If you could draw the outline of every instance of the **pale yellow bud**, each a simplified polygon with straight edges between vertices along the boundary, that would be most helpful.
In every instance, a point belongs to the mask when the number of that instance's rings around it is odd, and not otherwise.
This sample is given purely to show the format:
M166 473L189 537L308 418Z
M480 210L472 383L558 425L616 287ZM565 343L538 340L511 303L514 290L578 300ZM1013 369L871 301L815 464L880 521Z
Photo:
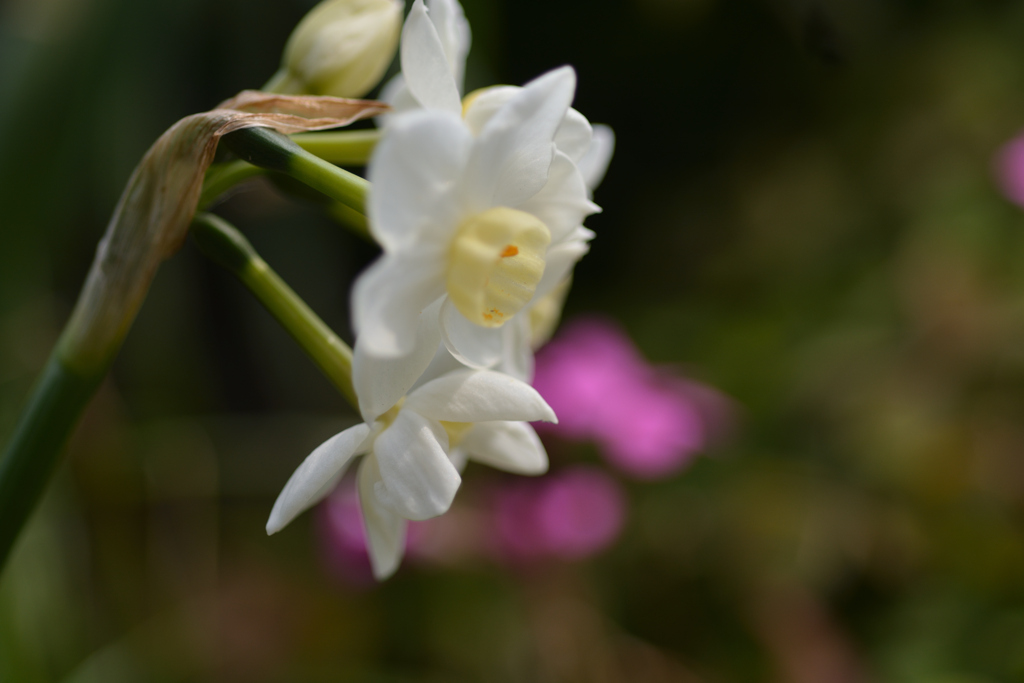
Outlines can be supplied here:
M350 98L360 98L379 83L396 53L401 29L403 4L398 0L325 0L308 13L293 32L284 50L282 68L264 89L279 93L325 95Z

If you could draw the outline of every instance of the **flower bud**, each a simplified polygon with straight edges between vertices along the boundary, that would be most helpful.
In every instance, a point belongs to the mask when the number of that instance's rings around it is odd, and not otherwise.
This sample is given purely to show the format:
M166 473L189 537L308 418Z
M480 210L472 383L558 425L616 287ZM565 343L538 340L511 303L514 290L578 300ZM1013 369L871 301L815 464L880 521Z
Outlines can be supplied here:
M354 98L362 97L381 80L396 52L400 34L403 5L400 0L326 0L315 7L297 26L285 47L282 68L263 89L283 94L307 94Z

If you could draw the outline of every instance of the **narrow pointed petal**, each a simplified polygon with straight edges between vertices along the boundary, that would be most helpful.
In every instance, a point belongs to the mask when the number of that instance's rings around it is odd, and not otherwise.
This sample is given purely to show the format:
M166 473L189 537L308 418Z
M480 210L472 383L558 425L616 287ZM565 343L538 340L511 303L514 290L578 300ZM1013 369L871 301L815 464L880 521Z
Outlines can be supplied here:
M429 16L437 31L448 63L455 80L458 91L462 91L463 80L466 59L471 43L471 33L470 26L465 17L463 9L457 0L428 0Z
M448 437L441 424L403 408L393 423L378 436L374 444L374 450L386 490L384 495L377 494L379 499L404 518L417 520L430 518L444 513L449 508L462 479L447 456Z
M463 199L470 212L478 212L494 206L517 207L538 192L545 185L554 149L553 138L574 96L576 77L571 67L562 67L539 77L522 88L499 109L483 128L472 151L463 180Z
M593 128L593 137L589 148L583 158L577 164L591 193L602 181L614 152L615 144L615 136L613 131L608 125L596 124Z
M531 335L530 314L518 316L502 327L502 359L498 366L500 371L528 384L532 382L534 371L534 356L531 344Z
M377 146L370 161L368 178L371 184L368 206L368 216L372 233L387 253L411 248L423 239L448 237L458 224L457 205L450 188L463 171L472 145L472 137L459 118L442 112L418 110L392 116L383 138Z
M420 316L427 307L444 293L443 258L423 258L416 255L389 255L385 254L357 279L352 292L353 325L364 354L382 358L395 358L412 353L417 340Z
M508 422L503 421L478 423L467 433L460 446L469 453L470 459L498 469L525 475L540 475L548 470L548 458L545 450L534 429L526 422Z
M363 336L356 339L353 363L353 382L359 401L360 412L365 421L370 424L397 403L409 391L433 360L441 341L438 318L442 299L438 299L422 311L419 317L412 349L408 354L394 358L387 357L383 358L368 351Z
M589 250L589 240L594 236L591 230L579 226L569 239L549 248L546 257L545 271L536 289L532 302L539 301L568 277L574 266Z
M513 98L523 88L516 86L493 86L470 94L469 106L464 110L464 121L475 137L479 136L486 125L507 101ZM592 130L589 121L577 110L570 107L558 127L553 139L558 150L566 154L574 163L582 159L591 147L592 139Z
M376 489L383 485L377 461L373 456L367 456L360 465L357 482L358 492L367 540L367 548L373 573L376 579L381 581L392 576L397 569L403 557L407 524L406 520L382 505L377 498Z
M475 324L466 318L447 297L442 305L440 317L441 337L448 351L461 363L472 368L481 369L494 367L502 359L502 337L500 328L486 328Z
M583 176L569 157L561 152L556 152L552 160L548 180L542 189L518 208L537 216L550 230L553 245L564 239L591 214L600 212L600 208L590 200Z
M449 374L427 383L409 395L403 407L403 413L411 411L432 419L454 422L476 422L501 420L518 421L538 421L557 422L554 412L537 392L530 386L503 373L493 371L468 369Z
M406 20L401 39L401 66L407 85L414 96L424 108L448 111L461 115L461 98L439 34L422 0L416 0Z
M360 424L343 431L325 442L311 453L294 472L277 498L266 526L267 534L273 534L280 530L302 512L321 500L329 491L352 458L365 450L370 428L365 424Z
M578 163L586 154L592 145L592 127L586 117L577 110L570 108L555 134L554 141L559 151L567 155L574 163Z

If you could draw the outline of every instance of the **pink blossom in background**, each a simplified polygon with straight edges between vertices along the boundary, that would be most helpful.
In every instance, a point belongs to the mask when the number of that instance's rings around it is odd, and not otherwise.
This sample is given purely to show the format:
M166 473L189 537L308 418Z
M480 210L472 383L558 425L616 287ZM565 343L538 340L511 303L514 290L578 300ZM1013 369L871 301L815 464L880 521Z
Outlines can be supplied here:
M366 538L360 506L354 478L346 476L319 508L316 522L322 541L321 545L325 562L334 575L351 584L368 587L375 583L366 546Z
M577 560L592 556L608 548L618 537L623 527L627 508L626 497L617 481L598 468L590 466L573 466L537 479L504 479L494 483L486 496L475 501L457 503L446 515L423 522L412 522L408 525L406 555L428 565L468 565L487 561L520 566L557 558ZM354 478L346 477L318 509L318 527L324 559L332 574L350 586L368 588L375 585L366 548L366 539Z
M619 469L637 477L652 479L672 474L686 465L705 444L705 430L700 412L686 396L666 386L637 384L617 394L615 400L619 410L618 427L601 429L596 435L606 459Z
M559 418L558 433L569 438L589 439L609 424L619 424L618 402L608 400L609 396L641 389L648 373L648 367L628 338L615 325L600 319L579 319L568 325L537 354L533 385L554 409Z
M728 420L728 402L720 393L709 387L680 378L670 368L651 365L642 356L621 328L605 319L587 318L570 322L557 337L537 354L534 386L560 417L557 425L538 425L539 429L565 438L595 441L608 461L619 469L638 478L651 479L673 474L688 465L692 458L723 430Z
M1005 196L1012 202L1024 207L1024 133L1006 143L995 156L995 171L998 182Z
M492 500L494 533L491 539L498 558L519 563L553 557L580 559L593 555L607 548L615 541L622 529L626 512L626 500L619 484L612 478L595 467L577 466L562 470L537 480L515 481L495 491Z

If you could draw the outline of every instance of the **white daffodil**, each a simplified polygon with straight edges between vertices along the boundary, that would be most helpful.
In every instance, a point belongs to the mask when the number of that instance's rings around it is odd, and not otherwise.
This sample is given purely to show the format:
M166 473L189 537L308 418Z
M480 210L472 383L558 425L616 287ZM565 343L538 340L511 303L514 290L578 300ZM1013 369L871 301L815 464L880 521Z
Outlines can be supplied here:
M479 139L493 118L513 101L522 97L523 87L501 86L476 91L460 102L465 59L469 46L469 28L457 0L416 0L403 29L401 53L403 74L386 87L384 96L399 114L423 108L460 114L471 135ZM592 129L586 118L576 110L567 107L551 139L555 147L547 183L537 194L533 203L578 210L562 211L561 219L570 218L575 224L551 231L551 238L544 255L545 265L543 275L533 291L519 290L531 295L527 302L516 301L515 309L530 309L534 302L542 300L567 277L575 262L588 251L587 243L594 234L579 225L587 214L599 209L591 204L588 211L581 199L584 193L588 199L608 164L614 139L610 129L602 125ZM532 352L529 328L514 312L499 307L500 317L486 309L481 317L465 313L472 304L463 302L449 290L440 328L446 346L460 361L474 367L496 367L526 381L532 376ZM393 358L408 351L388 351L378 344L376 348ZM480 281L479 270L471 276Z
M574 70L563 66L514 91L476 131L456 112L426 108L393 118L368 165L372 189L368 204L371 231L385 253L356 283L353 293L354 324L366 347L381 358L399 359L413 352L420 312L440 297L439 330L447 345L461 361L479 367L492 366L501 347L499 329L534 298L557 286L582 254L592 233L581 227L582 219L599 209L589 200L585 180L573 161L552 143L566 116L576 86ZM429 362L433 347L423 352Z
M426 381L383 414L360 407L365 422L339 433L314 450L291 476L275 503L266 527L269 534L279 531L295 517L329 493L354 457L365 454L358 471L358 487L374 574L381 580L394 572L402 558L406 520L428 519L446 512L462 480L450 457L453 447L461 449L454 455L461 465L466 456L503 469L524 474L539 474L547 469L547 456L528 421L557 421L552 410L531 386L498 372L463 369ZM363 354L355 358L353 380L360 399L369 392L371 406L375 382L388 380L357 370Z

